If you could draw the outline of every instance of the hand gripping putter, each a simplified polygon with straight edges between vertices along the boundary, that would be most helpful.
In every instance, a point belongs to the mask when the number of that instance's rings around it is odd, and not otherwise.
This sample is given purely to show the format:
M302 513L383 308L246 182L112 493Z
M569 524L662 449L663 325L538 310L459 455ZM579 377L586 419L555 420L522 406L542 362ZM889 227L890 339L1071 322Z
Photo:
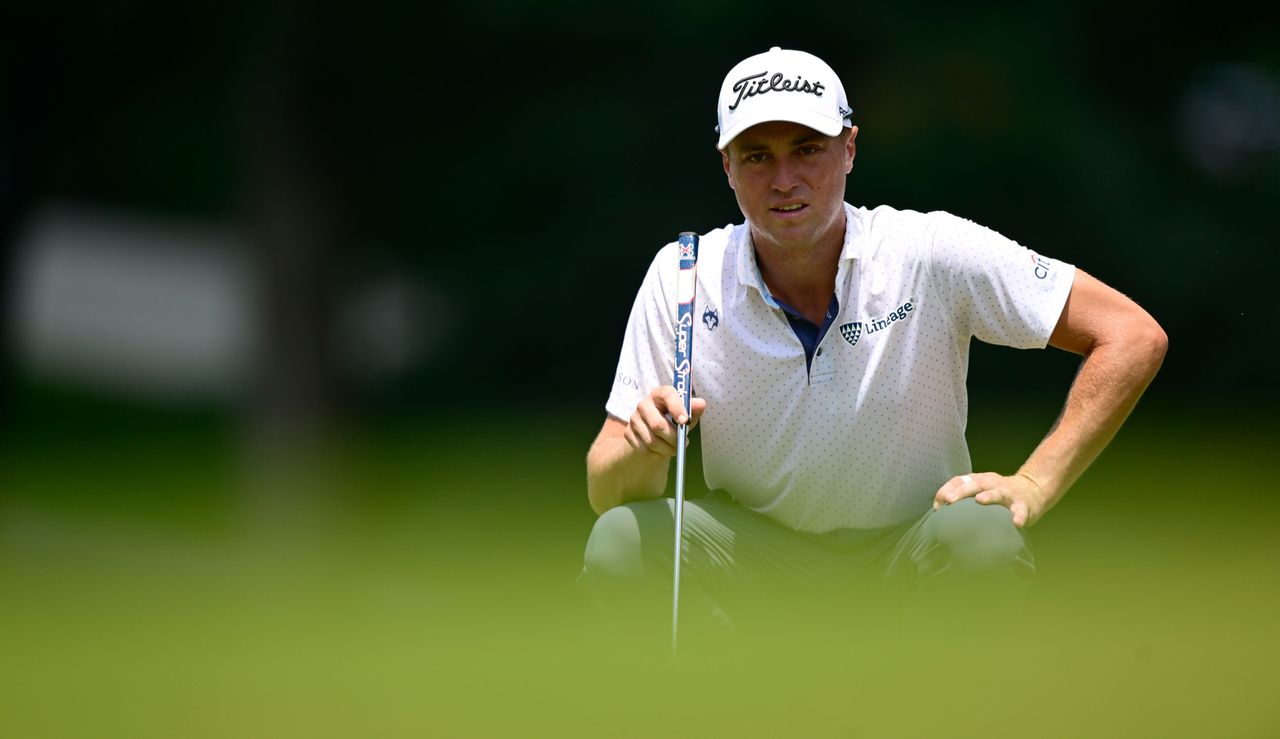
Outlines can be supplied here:
M681 232L678 237L679 267L677 286L677 318L675 328L675 357L674 386L682 399L686 417L691 418L691 364L697 259L699 236L693 232ZM678 627L680 576L683 521L685 449L687 441L688 423L678 425L676 450L675 521L672 615L672 652L676 652Z

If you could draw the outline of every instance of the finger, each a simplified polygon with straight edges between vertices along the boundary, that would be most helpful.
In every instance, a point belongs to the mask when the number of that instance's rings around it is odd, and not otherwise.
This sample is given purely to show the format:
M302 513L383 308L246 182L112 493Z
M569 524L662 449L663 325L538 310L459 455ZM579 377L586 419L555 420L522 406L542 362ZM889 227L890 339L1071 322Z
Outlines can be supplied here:
M691 398L690 410L692 417L690 428L695 427L706 409L707 404L704 398Z
M633 415L625 433L629 435L628 440L635 449L649 451L669 457L675 454L674 443L665 439L654 431L651 422L655 417L663 429L670 424L648 404L642 402Z
M964 498L975 495L983 490L981 485L969 474L957 476L952 478L939 489L935 495L934 504L934 510L938 510L943 505L954 503Z
M642 434L642 430L646 430L644 426L640 412L637 410L633 415L629 422L627 427L624 432L624 436L632 447L639 451L647 450L648 446L648 439L651 438L648 434Z
M641 403L637 408L637 413L641 414L641 425L646 426L650 439L661 439L673 447L676 440L676 427L656 404Z
M1012 515L1013 523L1017 529L1023 528L1026 524L1029 518L1029 509L1026 503L1018 501L1009 506Z
M953 477L943 484L935 493L933 504L933 509L936 511L943 505L949 502L948 499L951 490L955 485L958 478Z
M667 439L658 431L646 424L641 424L637 429L637 434L640 438L645 449L652 452L669 458L675 454L675 446L674 439Z
M672 386L664 386L655 391L655 404L659 406L662 411L669 415L676 424L683 424L688 422L688 415L685 410L683 396Z
M983 490L974 496L976 501L983 505L994 504L1001 504L1007 507L1014 501L1008 490L1002 487L994 487L992 488Z
M674 456L676 452L674 443L654 434L652 429L645 425L641 424L636 428L636 434L640 444L641 449L666 457Z
M654 443L652 437L647 433L647 429L640 425L635 426L629 426L624 432L624 437L632 449L639 452L660 454L664 456L671 456L671 454L663 452L660 448L656 449L652 446Z

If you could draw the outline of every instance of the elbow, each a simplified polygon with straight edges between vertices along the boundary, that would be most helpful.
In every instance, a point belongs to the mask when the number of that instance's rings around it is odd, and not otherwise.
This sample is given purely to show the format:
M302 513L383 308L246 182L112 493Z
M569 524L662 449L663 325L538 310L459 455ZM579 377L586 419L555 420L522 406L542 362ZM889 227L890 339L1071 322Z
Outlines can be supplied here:
M1160 325L1151 317L1144 312L1139 315L1131 316L1117 326L1115 332L1095 343L1084 352L1086 357L1094 356L1095 350L1106 355L1125 376L1144 387L1153 380L1162 365L1168 349L1168 336Z
M589 452L587 460L587 469L586 484L588 502L591 508L597 515L601 515L609 506L602 500L601 487L598 483L597 476L593 468L592 459Z
M598 515L602 515L606 511L618 504L614 501L610 500L609 487L605 482L605 474L599 469L600 463L595 457L598 450L594 444L588 453L586 463L586 482L588 502L593 511Z
M1161 366L1167 353L1168 345L1168 336L1161 326L1152 318L1148 317L1146 321L1134 332L1129 341L1129 345L1147 369L1149 378L1154 376Z
M592 484L589 480L588 485L588 501L591 508L597 515L601 515L614 506L604 500L599 490L599 486Z

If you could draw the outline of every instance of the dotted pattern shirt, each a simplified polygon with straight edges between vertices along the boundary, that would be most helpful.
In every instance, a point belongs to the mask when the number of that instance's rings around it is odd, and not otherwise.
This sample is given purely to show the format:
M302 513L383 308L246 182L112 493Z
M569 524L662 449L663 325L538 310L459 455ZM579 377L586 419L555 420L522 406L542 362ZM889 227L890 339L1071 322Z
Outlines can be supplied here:
M846 205L846 231L835 284L840 312L806 368L805 350L780 308L766 297L747 223L708 232L700 242L693 345L693 388L709 404L698 428L706 482L711 489L724 488L740 503L797 530L814 532L895 525L924 513L938 487L952 476L972 472L965 434L968 404L966 382L970 339L1019 348L1044 348L1061 314L1075 274L1074 266L1043 257L991 230L945 212L919 213L882 206L870 210ZM673 383L677 256L675 242L662 248L652 262L633 306L606 412L625 422L652 388Z

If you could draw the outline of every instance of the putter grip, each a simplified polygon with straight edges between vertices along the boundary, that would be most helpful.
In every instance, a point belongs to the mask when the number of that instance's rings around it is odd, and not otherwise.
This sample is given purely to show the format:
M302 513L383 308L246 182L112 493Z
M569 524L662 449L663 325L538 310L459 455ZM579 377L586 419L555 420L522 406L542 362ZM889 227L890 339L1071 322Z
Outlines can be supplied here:
M693 232L681 232L678 237L679 267L677 286L677 314L676 318L674 386L682 398L686 414L690 413L692 390L692 380L691 367L694 309L696 294L696 275L699 235Z

